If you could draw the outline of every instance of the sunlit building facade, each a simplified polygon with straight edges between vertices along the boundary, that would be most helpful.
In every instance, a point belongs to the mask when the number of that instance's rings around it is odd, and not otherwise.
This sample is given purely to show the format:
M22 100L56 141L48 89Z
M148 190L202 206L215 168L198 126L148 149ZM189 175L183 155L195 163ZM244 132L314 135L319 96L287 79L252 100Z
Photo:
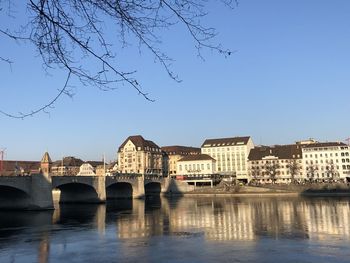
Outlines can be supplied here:
M206 154L210 156L216 160L216 173L235 177L239 180L250 181L248 170L248 156L251 149L255 146L251 138L252 137L233 137L231 138L206 139L202 145L201 150L202 154Z
M123 143L119 148L117 156L118 162L118 168L121 173L130 173L147 174L151 174L162 175L162 153L161 148L152 141L146 140L140 135L134 136L129 136Z
M197 155L201 153L201 148L182 146L163 146L165 147L161 147L163 154L163 174L166 176L176 176L177 172L177 162L182 158L189 155Z
M344 143L338 142L326 142L322 143L319 142L311 144L305 145L302 148L302 154L304 170L305 177L310 180L340 180L342 181L349 180L350 176L350 147Z

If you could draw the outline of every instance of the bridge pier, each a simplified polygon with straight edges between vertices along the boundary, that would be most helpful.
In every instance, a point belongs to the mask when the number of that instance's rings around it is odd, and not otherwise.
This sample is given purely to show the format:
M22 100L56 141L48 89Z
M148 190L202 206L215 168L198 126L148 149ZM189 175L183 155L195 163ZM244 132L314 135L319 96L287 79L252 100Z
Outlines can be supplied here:
M140 199L145 197L145 191L144 180L144 176L136 178L136 182L133 185L133 198L136 199Z
M51 177L48 175L40 174L36 174L38 175L33 175L31 178L32 183L31 184L31 203L29 209L34 209L32 210L39 209L37 210L48 209L54 209L53 203L52 190L52 186Z
M106 202L106 190L105 181L105 177L99 176L98 176L94 178L93 185L96 190L97 194L98 201L101 202Z
M37 174L30 176L23 176L19 177L15 176L0 176L0 209L40 210L44 210L53 209L53 203L51 189L51 182L50 177L46 176L42 174Z

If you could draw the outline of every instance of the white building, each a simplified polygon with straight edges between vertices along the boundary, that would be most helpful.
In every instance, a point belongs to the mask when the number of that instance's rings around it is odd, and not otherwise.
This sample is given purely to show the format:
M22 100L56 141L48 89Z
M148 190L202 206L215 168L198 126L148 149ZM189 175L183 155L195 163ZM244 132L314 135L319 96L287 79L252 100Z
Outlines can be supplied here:
M253 142L251 137L232 137L234 138L229 138L209 139L205 140L201 147L202 154L206 154L210 156L216 160L216 173L225 175L234 176L238 179L241 180L249 181L248 164L248 156L250 151L254 146Z
M189 155L184 157L177 161L177 169L176 174L179 175L210 175L215 173L216 167L216 163L215 159L214 159L208 155L204 154L199 154L197 155Z
M302 156L302 145L293 144L291 145L261 146L255 148L251 150L248 158L249 160L249 164L250 178L260 183L289 183L294 180L299 181L303 179Z
M102 172L102 174L98 170L102 168L103 169L103 162L95 161L90 161L82 164L79 169L78 176L91 176L102 175L103 173L103 171Z
M307 179L314 180L349 180L350 176L350 147L344 143L338 142L327 142L323 143L315 143L302 146L302 154L304 170L304 175L305 173Z

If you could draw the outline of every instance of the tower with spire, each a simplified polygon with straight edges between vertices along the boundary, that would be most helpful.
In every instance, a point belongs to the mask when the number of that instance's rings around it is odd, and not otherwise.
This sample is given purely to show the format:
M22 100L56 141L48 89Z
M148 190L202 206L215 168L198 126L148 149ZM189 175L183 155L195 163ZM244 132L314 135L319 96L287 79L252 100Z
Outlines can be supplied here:
M45 174L43 175L48 176L50 174L52 161L48 152L45 152L41 160L40 166L42 174Z

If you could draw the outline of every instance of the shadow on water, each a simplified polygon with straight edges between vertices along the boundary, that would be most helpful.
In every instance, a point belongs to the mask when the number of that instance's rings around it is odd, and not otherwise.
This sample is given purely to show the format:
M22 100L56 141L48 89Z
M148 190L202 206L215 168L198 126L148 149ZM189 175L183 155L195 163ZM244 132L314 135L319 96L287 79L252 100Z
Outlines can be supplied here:
M67 204L60 204L59 208L55 211L54 220L55 224L68 225L75 225L88 224L92 222L96 215L98 211L99 206L103 206L102 205L94 204L85 205Z
M35 239L40 241L42 233L46 233L51 230L52 224L52 219L53 211L40 211L42 212L34 211L0 211L0 248L11 245L11 242L33 242Z
M160 209L162 206L162 201L160 196L158 195L149 195L145 197L145 211L150 210Z

